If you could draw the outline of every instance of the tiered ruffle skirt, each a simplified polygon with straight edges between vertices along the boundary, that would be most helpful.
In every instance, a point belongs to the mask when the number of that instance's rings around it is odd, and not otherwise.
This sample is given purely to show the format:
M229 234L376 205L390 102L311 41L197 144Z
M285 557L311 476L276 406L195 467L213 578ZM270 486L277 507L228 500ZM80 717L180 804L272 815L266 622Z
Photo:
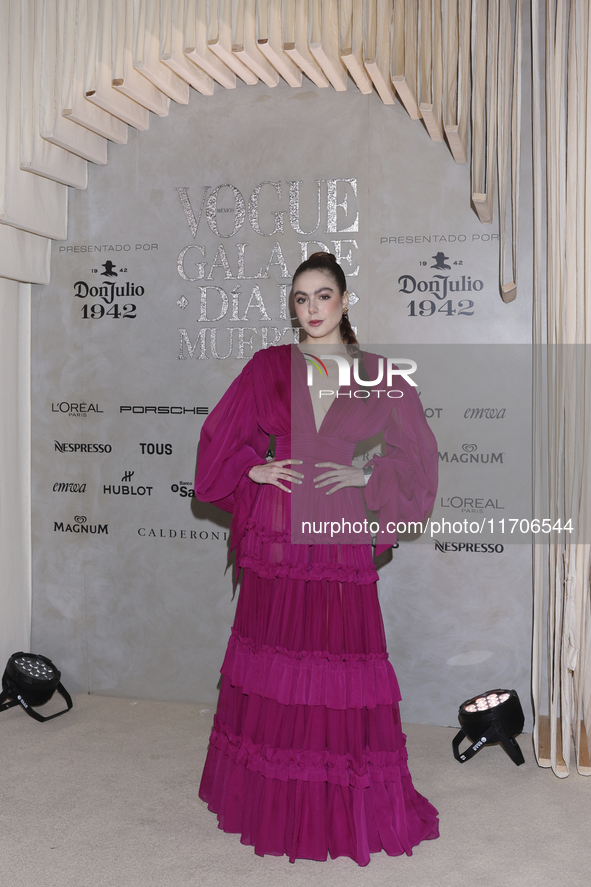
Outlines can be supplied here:
M254 845L255 853L321 860L344 855L366 866L372 853L384 850L391 855L409 854L420 841L438 837L437 810L413 788L407 764L407 754L398 709L400 695L394 671L388 659L370 546L293 546L285 533L264 530L252 517L237 552L237 566L242 569L240 594L232 634L223 664L220 695L199 795L216 814L222 830L240 834L242 843Z

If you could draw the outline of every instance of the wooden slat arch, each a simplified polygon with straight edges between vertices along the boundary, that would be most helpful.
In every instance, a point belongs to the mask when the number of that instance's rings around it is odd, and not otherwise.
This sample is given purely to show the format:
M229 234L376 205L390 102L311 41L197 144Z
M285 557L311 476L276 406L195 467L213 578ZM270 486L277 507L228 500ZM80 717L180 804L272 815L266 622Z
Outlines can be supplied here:
M468 132L471 128L473 146L472 202L482 222L492 222L496 158L500 149L503 158L501 195L510 203L518 176L514 169L507 181L506 140L520 124L514 109L520 94L520 65L516 63L497 83L497 46L518 59L521 3L511 13L509 0L494 0L103 0L46 0L7 0L2 5L0 61L0 223L53 239L64 238L67 224L63 186L86 187L86 162L107 163L107 141L126 143L128 126L147 129L150 113L166 117L172 102L187 104L191 89L199 92L201 101L212 100L214 80L224 88L235 88L237 76L248 85L262 81L271 89L281 79L296 89L309 78L317 85L341 90L353 87L366 94L374 89L385 105L401 102L429 138L446 143L455 162L470 161ZM0 245L0 278L15 278L15 254L7 255ZM22 281L33 281L25 259L16 276ZM24 207L41 204L45 211L28 220ZM16 114L21 119L20 138L11 123ZM497 130L504 145L497 147Z

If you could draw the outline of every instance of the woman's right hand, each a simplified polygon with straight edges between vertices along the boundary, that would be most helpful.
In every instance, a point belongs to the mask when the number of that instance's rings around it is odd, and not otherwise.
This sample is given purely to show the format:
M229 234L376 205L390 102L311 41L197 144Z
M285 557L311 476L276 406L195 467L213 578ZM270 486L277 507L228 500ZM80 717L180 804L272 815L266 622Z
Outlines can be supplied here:
M288 480L294 483L302 483L302 479L304 475L286 466L290 464L302 464L302 460L292 459L284 459L276 461L272 461L262 464L253 466L248 473L248 477L258 484L269 484L274 485L289 493L292 490L281 482Z

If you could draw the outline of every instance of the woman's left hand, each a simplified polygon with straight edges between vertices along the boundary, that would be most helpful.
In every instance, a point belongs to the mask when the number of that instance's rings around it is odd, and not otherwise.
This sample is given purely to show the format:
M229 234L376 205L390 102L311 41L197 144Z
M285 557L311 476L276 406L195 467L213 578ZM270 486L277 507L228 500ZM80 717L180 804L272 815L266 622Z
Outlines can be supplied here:
M332 484L336 484L333 488L327 491L327 495L346 487L365 487L365 476L362 468L357 468L353 466L346 466L333 462L324 462L322 463L316 463L315 467L326 467L331 470L325 472L314 478L315 487L320 488Z

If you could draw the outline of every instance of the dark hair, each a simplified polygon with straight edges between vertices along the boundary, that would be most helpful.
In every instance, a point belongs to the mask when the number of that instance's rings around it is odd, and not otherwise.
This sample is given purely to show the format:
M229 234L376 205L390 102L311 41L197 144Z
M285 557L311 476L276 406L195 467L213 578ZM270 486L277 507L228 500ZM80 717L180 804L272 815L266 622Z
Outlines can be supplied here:
M292 280L292 291L295 280L302 273L309 270L321 270L331 275L337 284L341 297L347 289L346 278L341 267L333 254L321 251L313 254L297 268ZM352 356L362 356L357 339L351 327L347 314L343 314L340 324L340 333L344 344L351 347L346 348Z

